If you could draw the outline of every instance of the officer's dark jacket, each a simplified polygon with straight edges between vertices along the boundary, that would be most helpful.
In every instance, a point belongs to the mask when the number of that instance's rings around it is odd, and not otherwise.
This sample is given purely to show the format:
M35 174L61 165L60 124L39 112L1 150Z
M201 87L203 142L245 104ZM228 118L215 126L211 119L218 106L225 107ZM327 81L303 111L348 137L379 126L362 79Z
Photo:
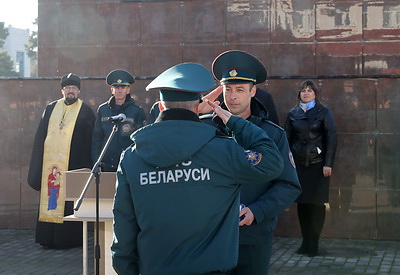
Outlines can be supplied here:
M282 173L275 178L265 182L261 185L247 185L242 187L241 194L241 203L245 204L253 212L255 219L252 225L248 226L245 225L240 227L240 244L258 244L266 242L267 232L274 231L277 221L277 216L293 203L300 193L301 189L294 163L289 147L286 135L282 128L267 119L267 112L263 104L257 99L253 97L251 100L251 115L247 120L263 129L275 142L281 154L284 161L284 169ZM224 126L218 117L214 117L213 122L221 131L228 135L232 135ZM210 123L209 116L203 116L201 120L205 123ZM222 108L227 108L223 103Z
M163 110L155 123L141 128L132 135L133 145L121 154L121 160L117 173L117 185L113 211L115 237L112 247L113 265L119 274L164 274L175 275L202 274L214 271L230 270L237 264L239 228L238 230L240 186L251 184L260 184L274 178L282 172L282 159L273 141L258 127L236 116L230 118L227 127L235 133L236 140L218 135L215 127L201 123L196 114L187 110L179 109Z
M287 117L285 128L289 141L289 143L295 159L306 166L313 163L324 162L324 166L332 167L334 162L337 143L336 134L336 128L333 116L330 110L326 107L320 104L316 104L313 108L305 112L298 106L297 106L290 111Z
M120 157L121 152L129 146L132 142L130 139L130 135L136 130L144 125L146 117L143 109L136 105L134 99L128 94L126 97L125 102L120 109L115 109L115 97L113 96L106 102L100 105L97 111L97 115L93 131L92 144L92 157L93 161L97 161L103 147L112 131L114 124L108 121L108 118L122 113L126 115L126 119L123 121L118 123L118 130L115 134L102 160L103 164L104 164L103 171L116 171Z

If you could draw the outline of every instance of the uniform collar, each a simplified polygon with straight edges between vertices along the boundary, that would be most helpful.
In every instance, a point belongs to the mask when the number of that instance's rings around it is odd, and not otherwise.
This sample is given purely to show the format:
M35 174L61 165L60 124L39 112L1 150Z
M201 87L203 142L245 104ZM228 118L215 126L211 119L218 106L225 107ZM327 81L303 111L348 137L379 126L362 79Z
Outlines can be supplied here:
M122 106L126 104L127 102L134 103L135 103L134 99L132 98L130 94L127 94L125 98L125 102L122 105ZM113 108L114 108L116 104L115 103L115 96L113 96L115 95L111 96L108 102L109 105Z
M190 121L201 122L199 118L194 112L184 109L176 108L172 108L174 109L168 109L160 112L159 116L158 117L155 122L165 121L172 120L188 120Z

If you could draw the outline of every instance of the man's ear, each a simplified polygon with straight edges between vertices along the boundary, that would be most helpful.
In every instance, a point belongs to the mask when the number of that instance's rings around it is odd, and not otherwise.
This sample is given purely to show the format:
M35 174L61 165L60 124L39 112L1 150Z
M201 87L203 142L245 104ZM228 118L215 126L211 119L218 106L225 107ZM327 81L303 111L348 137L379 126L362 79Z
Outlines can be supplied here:
M256 85L252 84L250 85L252 85L251 90L251 97L254 97L256 93L257 87Z

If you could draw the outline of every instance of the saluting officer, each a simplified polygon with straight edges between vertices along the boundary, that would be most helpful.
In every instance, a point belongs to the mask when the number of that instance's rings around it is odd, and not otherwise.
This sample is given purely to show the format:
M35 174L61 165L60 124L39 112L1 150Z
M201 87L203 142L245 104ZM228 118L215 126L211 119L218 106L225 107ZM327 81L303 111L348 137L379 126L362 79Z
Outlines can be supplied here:
M161 274L176 275L199 274L229 274L236 264L238 253L238 239L239 199L240 185L262 185L276 177L281 173L283 165L281 156L275 144L262 129L249 122L222 109L212 102L207 101L229 130L235 133L235 139L219 136L215 127L201 123L198 117L198 110L202 93L210 90L214 85L214 80L210 72L203 66L195 63L183 63L166 70L149 84L145 90L159 90L162 110L155 123L144 127L132 135L133 145L123 152L117 173L117 184L113 210L114 216L114 238L112 246L113 268L120 274Z
M121 152L131 144L130 135L136 130L144 125L146 119L144 110L136 104L130 93L130 87L134 82L134 78L128 71L118 69L110 72L106 78L106 82L110 87L112 95L108 101L100 105L97 111L97 115L93 131L92 146L92 157L93 161L97 160L112 130L113 125L109 120L109 118L123 113L126 117L123 121L119 122L118 129L113 138L102 160L103 164L102 170L111 172L116 171L120 157Z
M246 206L239 212L242 218L240 222L240 236L239 259L235 274L243 275L254 274L261 275L268 274L269 263L272 251L272 239L278 215L293 203L301 191L294 163L286 135L283 129L272 122L268 118L268 113L265 107L255 96L257 89L256 85L265 81L267 76L267 72L262 62L252 55L242 51L233 50L222 53L212 63L212 73L222 86L223 98L222 108L230 111L233 115L237 115L258 126L274 140L284 160L284 171L275 178L270 178L260 185L243 185L241 191L241 203ZM237 135L226 127L217 116L213 120L215 125L223 132L229 136ZM203 122L211 121L204 118Z

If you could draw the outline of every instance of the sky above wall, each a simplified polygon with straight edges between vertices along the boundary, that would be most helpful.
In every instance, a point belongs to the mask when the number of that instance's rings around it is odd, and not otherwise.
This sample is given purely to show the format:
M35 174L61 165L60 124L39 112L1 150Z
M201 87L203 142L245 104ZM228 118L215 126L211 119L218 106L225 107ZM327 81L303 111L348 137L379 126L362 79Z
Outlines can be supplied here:
M37 25L33 25L32 22L34 22L38 15L38 0L0 0L0 22L5 22L5 27L8 27L10 25L15 28L28 29L32 31L37 31Z

